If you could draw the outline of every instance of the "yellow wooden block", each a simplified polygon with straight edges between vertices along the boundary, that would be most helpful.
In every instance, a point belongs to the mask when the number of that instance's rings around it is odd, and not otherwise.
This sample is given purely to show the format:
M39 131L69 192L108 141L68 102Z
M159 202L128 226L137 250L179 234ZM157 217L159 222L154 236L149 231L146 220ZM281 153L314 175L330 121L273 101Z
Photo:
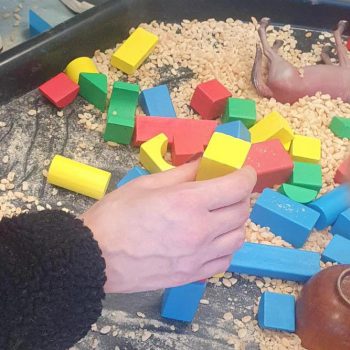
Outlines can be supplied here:
M64 72L65 72L68 77L78 85L80 73L100 73L97 69L95 64L91 58L87 57L79 57L70 62L67 66Z
M141 28L137 28L121 46L116 50L112 56L111 61L111 65L130 75L134 73L146 59L148 57L158 41L158 37L155 35Z
M168 137L162 133L158 135L147 141L141 145L139 158L140 162L145 168L147 170L151 173L155 173L165 171L174 168L172 165L167 162L163 158L167 151L168 141Z
M111 173L64 157L57 154L53 159L50 166L47 178L48 183L91 197L95 199L101 199L105 194L111 177Z
M205 180L226 175L242 167L246 159L251 145L249 142L221 133L215 132L211 138L209 143L204 153L199 166L196 178L196 180Z
M272 139L279 139L283 145L286 150L289 150L290 144L294 137L293 132L286 119L284 119L278 112L274 111L267 115L254 125L249 130L251 134L251 142L256 143L261 142Z
M290 154L294 161L317 163L321 160L321 141L317 138L299 135L295 135L290 150Z

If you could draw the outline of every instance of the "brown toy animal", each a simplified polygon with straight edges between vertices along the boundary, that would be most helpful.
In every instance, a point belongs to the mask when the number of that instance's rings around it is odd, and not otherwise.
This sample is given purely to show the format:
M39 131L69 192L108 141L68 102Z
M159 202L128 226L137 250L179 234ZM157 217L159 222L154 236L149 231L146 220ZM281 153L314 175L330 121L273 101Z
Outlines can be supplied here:
M339 61L339 65L333 65L328 55L329 47L325 47L321 56L325 64L309 66L304 67L302 76L297 69L278 54L278 50L284 42L280 40L276 40L272 48L267 42L266 29L270 22L270 18L262 18L258 32L260 38L263 51L268 60L268 78L266 84L263 79L262 68L262 52L260 44L257 44L256 56L252 72L252 81L259 95L270 98L273 97L278 101L284 103L293 103L305 96L312 96L319 92L325 94L329 94L332 98L336 98L340 97L344 102L350 102L350 60L347 55L347 48L343 45L341 37L348 23L343 20L338 23L337 29L333 32Z

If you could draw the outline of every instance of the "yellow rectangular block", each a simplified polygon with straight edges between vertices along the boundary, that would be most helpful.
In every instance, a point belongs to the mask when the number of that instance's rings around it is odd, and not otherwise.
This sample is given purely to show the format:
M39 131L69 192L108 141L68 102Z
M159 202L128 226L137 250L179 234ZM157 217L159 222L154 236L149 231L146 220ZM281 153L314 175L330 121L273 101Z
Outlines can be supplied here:
M158 37L155 35L141 28L137 28L121 46L116 50L112 56L111 61L112 66L119 69L125 73L130 75L134 73L146 59L154 48L158 41Z
M294 161L317 163L321 160L321 141L317 138L299 135L295 135L290 150L290 154Z
M249 130L251 134L251 142L254 143L262 142L268 140L275 139L279 139L283 145L286 150L289 150L290 143L294 138L293 132L286 119L284 119L278 112L274 111L267 115L253 126Z
M249 151L251 145L249 142L221 133L215 132L211 138L209 143L204 153L199 166L196 178L196 180L205 180L222 176L229 174L235 170L239 169L243 166Z

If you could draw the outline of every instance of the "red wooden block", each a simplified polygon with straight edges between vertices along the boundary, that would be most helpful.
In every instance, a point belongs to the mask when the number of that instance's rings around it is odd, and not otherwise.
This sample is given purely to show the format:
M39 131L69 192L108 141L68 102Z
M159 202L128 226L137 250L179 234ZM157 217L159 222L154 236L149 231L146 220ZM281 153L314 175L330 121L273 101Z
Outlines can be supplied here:
M346 159L339 165L334 177L334 182L340 184L344 183L349 180L350 176L350 157Z
M219 117L223 114L226 104L228 98L232 96L232 95L219 81L214 79L204 83L198 85L194 93L190 104L193 109L204 119L214 119Z
M172 156L172 163L177 166L185 163L191 160L195 156L202 153L207 145L218 124L217 121L207 120L201 120L174 118L154 117L137 116L136 119L133 145L139 146L144 142L161 133L165 133L168 138L168 141L171 146Z
M275 139L254 144L251 146L245 165L250 165L257 171L257 183L253 191L256 192L262 192L265 187L272 187L275 185L279 185L287 181L291 175L294 167L292 159L279 140Z
M61 109L65 107L74 101L74 100L78 94L79 90L79 85L70 80L67 75L63 73L60 73L54 77L43 84L39 87L39 91L51 102L58 108Z

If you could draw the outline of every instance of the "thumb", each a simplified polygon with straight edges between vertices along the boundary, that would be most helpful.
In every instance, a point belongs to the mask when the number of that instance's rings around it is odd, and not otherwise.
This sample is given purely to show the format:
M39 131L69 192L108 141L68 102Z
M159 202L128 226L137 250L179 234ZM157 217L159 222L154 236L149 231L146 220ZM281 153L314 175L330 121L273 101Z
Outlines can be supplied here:
M187 182L195 181L199 163L200 160L196 160L163 172L153 174L146 177L147 178L146 187L157 188L167 187L182 183Z

